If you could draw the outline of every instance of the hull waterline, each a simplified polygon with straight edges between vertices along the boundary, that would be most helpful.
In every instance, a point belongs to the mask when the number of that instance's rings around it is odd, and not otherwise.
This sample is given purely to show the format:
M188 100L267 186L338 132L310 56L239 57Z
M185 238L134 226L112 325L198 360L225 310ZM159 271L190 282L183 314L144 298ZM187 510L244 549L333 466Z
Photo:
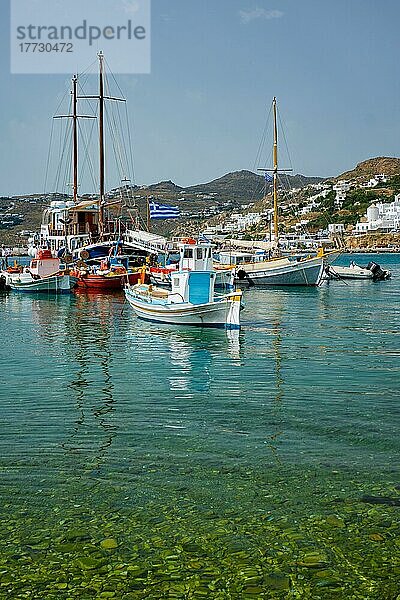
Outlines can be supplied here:
M189 303L169 304L159 304L138 299L136 295L126 288L125 293L127 300L139 318L150 321L167 324L183 325L226 328L231 329L240 329L239 323L230 323L230 312L237 307L232 306L236 301L224 299L218 302L214 302L201 305L194 305ZM239 300L237 308L239 311L240 305Z
M237 278L240 283L246 282L250 285L265 287L272 286L276 287L283 286L318 286L321 282L324 271L324 261L321 259L312 259L308 261L302 261L295 263L288 261L288 264L284 264L280 265L278 260L276 266L272 263L264 268L261 264L257 265L244 265L242 278ZM239 269L238 274L241 274Z

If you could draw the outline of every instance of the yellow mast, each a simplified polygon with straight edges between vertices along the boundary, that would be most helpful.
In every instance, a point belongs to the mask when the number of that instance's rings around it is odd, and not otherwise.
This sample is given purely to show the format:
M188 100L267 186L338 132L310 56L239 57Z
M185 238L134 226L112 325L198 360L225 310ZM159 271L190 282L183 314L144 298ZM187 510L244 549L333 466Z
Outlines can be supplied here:
M266 173L269 171L273 173L273 200L274 222L274 228L275 244L278 249L279 243L279 230L278 207L278 172L288 172L293 170L291 169L278 169L278 141L277 118L277 107L276 96L273 99L273 169L259 168L258 170Z
M278 153L278 149L277 120L276 97L273 97L273 133L274 137L273 142L273 191L274 213L274 227L275 243L278 244L279 237L278 220Z

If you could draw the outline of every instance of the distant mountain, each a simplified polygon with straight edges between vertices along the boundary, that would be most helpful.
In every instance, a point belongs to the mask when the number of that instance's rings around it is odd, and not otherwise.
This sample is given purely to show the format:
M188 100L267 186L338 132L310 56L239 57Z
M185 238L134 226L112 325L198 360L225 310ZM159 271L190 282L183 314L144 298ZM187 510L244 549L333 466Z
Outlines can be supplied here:
M353 170L342 173L341 175L335 178L335 180L344 179L351 179L362 178L367 179L381 173L391 176L400 174L400 158L390 157L375 157L377 158L372 158L359 163Z
M210 182L185 188L184 192L188 194L194 194L215 195L223 199L229 199L235 202L249 202L261 199L264 195L265 191L265 187L264 176L256 174L254 172L246 170L242 170L229 173L221 177ZM324 178L316 177L306 177L302 175L289 176L281 176L281 186L289 188L301 188L313 183L321 182ZM272 184L267 184L267 192L272 189Z
M164 181L154 184L148 185L147 190L155 193L166 194L179 194L182 192L183 188L179 186L170 180Z

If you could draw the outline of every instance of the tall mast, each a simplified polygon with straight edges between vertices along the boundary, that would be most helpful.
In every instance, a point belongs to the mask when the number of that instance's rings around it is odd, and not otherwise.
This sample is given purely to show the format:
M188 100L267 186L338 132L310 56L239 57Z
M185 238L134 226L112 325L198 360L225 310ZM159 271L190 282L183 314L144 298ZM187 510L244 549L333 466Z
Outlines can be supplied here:
M77 111L77 75L74 75L72 82L73 111L73 173L73 197L74 203L77 203L78 193L78 143L77 122L78 118Z
M278 144L277 121L276 96L273 99L273 165L273 193L274 223L274 227L275 243L278 244L279 239L278 216L278 149Z
M99 229L100 237L103 237L104 233L104 212L105 190L105 162L104 157L105 153L104 134L104 110L105 100L125 101L125 99L112 97L104 95L104 56L101 50L98 54L99 64L99 92L98 96L85 96L85 98L95 98L99 100Z
M99 64L99 91L98 95L91 95L79 96L79 98L88 99L94 99L99 100L99 229L100 237L103 237L104 233L104 212L105 190L105 162L104 157L105 153L104 134L104 112L105 100L121 101L125 102L125 98L117 98L104 95L104 56L101 50L98 54Z
M73 188L73 198L75 204L78 200L78 185L79 187L78 178L78 120L81 118L87 118L91 119L96 117L89 115L80 115L77 113L78 95L78 76L75 74L72 79L72 86L71 90L72 102L72 114L62 115L56 115L52 118L59 119L68 118L72 119L72 160L73 180L72 184Z
M104 70L103 59L104 57L102 52L98 52L99 64L99 176L100 188L99 211L99 224L100 236L102 237L104 230L104 210L103 206L104 202L104 83L103 76Z
M278 141L277 118L277 107L276 96L273 99L273 169L260 168L259 171L263 171L266 173L269 171L273 173L273 201L274 223L274 228L275 244L278 248L279 241L278 210L278 172L288 172L293 170L291 169L278 169Z

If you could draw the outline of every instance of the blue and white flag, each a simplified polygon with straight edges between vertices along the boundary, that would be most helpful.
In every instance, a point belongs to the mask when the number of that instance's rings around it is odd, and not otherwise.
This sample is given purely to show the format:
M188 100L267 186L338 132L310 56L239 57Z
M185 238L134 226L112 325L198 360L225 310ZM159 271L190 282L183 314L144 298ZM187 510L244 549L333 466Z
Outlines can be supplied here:
M264 177L266 182L269 183L273 181L273 177L268 173L266 171Z
M178 207L174 206L165 205L154 202L149 202L149 210L151 219L167 219L178 218L180 214Z
M205 233L200 233L198 237L198 241L202 243L210 243L210 239L207 238L204 234Z

